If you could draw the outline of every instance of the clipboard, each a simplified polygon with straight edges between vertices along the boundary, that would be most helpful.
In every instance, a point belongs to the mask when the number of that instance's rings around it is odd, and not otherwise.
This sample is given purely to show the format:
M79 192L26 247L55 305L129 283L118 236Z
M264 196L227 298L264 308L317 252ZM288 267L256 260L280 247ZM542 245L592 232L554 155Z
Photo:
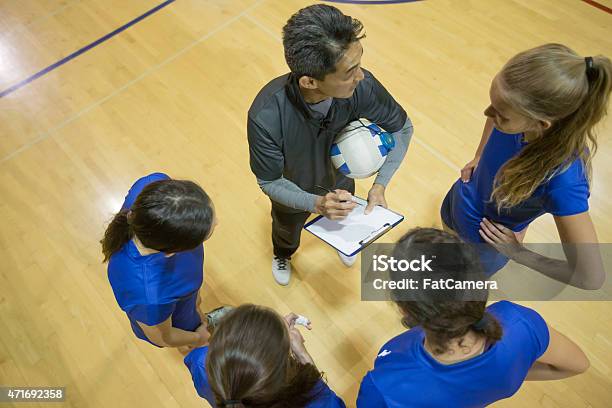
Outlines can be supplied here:
M317 217L305 225L304 229L311 233L346 256L354 256L370 244L378 239L397 225L404 220L404 216L393 211L377 205L369 215L363 214L367 204L366 200L354 196L355 201L359 204L353 210L344 220L330 220L322 216Z

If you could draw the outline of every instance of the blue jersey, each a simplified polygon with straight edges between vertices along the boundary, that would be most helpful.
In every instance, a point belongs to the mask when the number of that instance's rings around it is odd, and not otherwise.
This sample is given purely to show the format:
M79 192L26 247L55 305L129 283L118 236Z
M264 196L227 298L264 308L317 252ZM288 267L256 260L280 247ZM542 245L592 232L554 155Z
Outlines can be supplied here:
M185 358L184 362L191 373L194 385L199 396L207 400L212 407L216 407L215 399L207 378L207 374L205 368L205 363L208 350L208 346L193 349ZM329 387L325 382L321 380L316 384L312 394L317 396L315 399L306 405L306 408L345 408L345 404Z
M117 252L111 256L108 266L108 277L118 304L128 317L135 335L139 338L150 342L137 322L150 326L158 325L172 316L172 326L192 332L202 323L196 307L197 295L203 281L203 244L191 251L180 252L168 257L163 253L158 253L142 256L131 239ZM145 186L155 181L171 179L166 175L161 173L154 173L138 180L129 191L121 209L129 209Z
M425 335L421 327L416 327L397 336L382 347L372 370L363 379L357 401L357 408L398 407L482 407L501 399L510 397L519 389L533 363L546 351L549 341L549 333L546 323L538 313L531 309L506 301L500 301L488 307L488 312L497 318L503 329L503 337L482 354L468 360L448 365L443 364L434 359L423 347Z
M490 201L494 179L500 168L513 157L517 156L526 145L521 134L506 134L494 128L486 144L479 162L469 182L464 183L459 179L451 188L444 200L441 211L442 220L467 242L484 242L479 233L479 223L484 218L500 223L516 232L523 230L536 218L546 213L558 216L574 215L588 211L589 187L582 161L576 158L566 170L553 176L550 180L540 185L528 199L515 207L504 209L499 214L495 202Z

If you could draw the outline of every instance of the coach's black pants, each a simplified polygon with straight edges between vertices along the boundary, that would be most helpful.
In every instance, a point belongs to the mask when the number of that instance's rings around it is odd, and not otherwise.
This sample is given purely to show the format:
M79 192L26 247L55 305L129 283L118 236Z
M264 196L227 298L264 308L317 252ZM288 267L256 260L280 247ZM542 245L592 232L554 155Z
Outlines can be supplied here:
M274 255L281 258L289 258L298 249L300 242L301 231L310 213L290 208L271 200L272 206L271 212L272 218L272 239L274 251ZM336 184L333 189L342 189L354 194L355 190L355 185L354 180L343 176L338 176ZM319 194L324 195L323 190Z

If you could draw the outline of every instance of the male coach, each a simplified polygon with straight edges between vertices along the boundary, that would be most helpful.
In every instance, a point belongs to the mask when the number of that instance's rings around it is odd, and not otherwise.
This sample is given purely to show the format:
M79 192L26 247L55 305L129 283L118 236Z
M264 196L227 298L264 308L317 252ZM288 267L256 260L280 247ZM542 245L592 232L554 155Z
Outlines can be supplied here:
M412 133L412 124L404 110L370 72L361 68L363 27L360 21L345 15L335 7L318 4L303 8L291 17L283 29L283 42L286 61L291 72L271 81L259 92L249 110L247 126L251 168L261 189L272 200L272 239L274 250L272 269L275 280L282 285L288 285L291 274L290 258L299 246L301 230L310 213L317 213L332 219L341 219L347 216L356 204L350 200L355 188L354 181L335 170L331 164L330 149L335 136L349 123L360 118L366 118L394 135L396 145L381 168L368 194L367 214L376 204L386 207L385 188L404 158ZM317 194L316 184L335 191L322 196ZM348 258L339 253L341 259L346 266L352 266L356 257Z

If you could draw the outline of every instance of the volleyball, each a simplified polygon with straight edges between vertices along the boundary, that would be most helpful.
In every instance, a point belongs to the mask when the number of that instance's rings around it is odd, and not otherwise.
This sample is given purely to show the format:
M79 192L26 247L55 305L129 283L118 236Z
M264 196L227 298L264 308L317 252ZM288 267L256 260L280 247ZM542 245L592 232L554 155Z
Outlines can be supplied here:
M332 162L335 168L346 176L355 179L366 178L377 172L384 163L388 154L395 145L394 137L385 131L377 125L365 119L359 119L348 124L336 137L331 147L330 153Z

